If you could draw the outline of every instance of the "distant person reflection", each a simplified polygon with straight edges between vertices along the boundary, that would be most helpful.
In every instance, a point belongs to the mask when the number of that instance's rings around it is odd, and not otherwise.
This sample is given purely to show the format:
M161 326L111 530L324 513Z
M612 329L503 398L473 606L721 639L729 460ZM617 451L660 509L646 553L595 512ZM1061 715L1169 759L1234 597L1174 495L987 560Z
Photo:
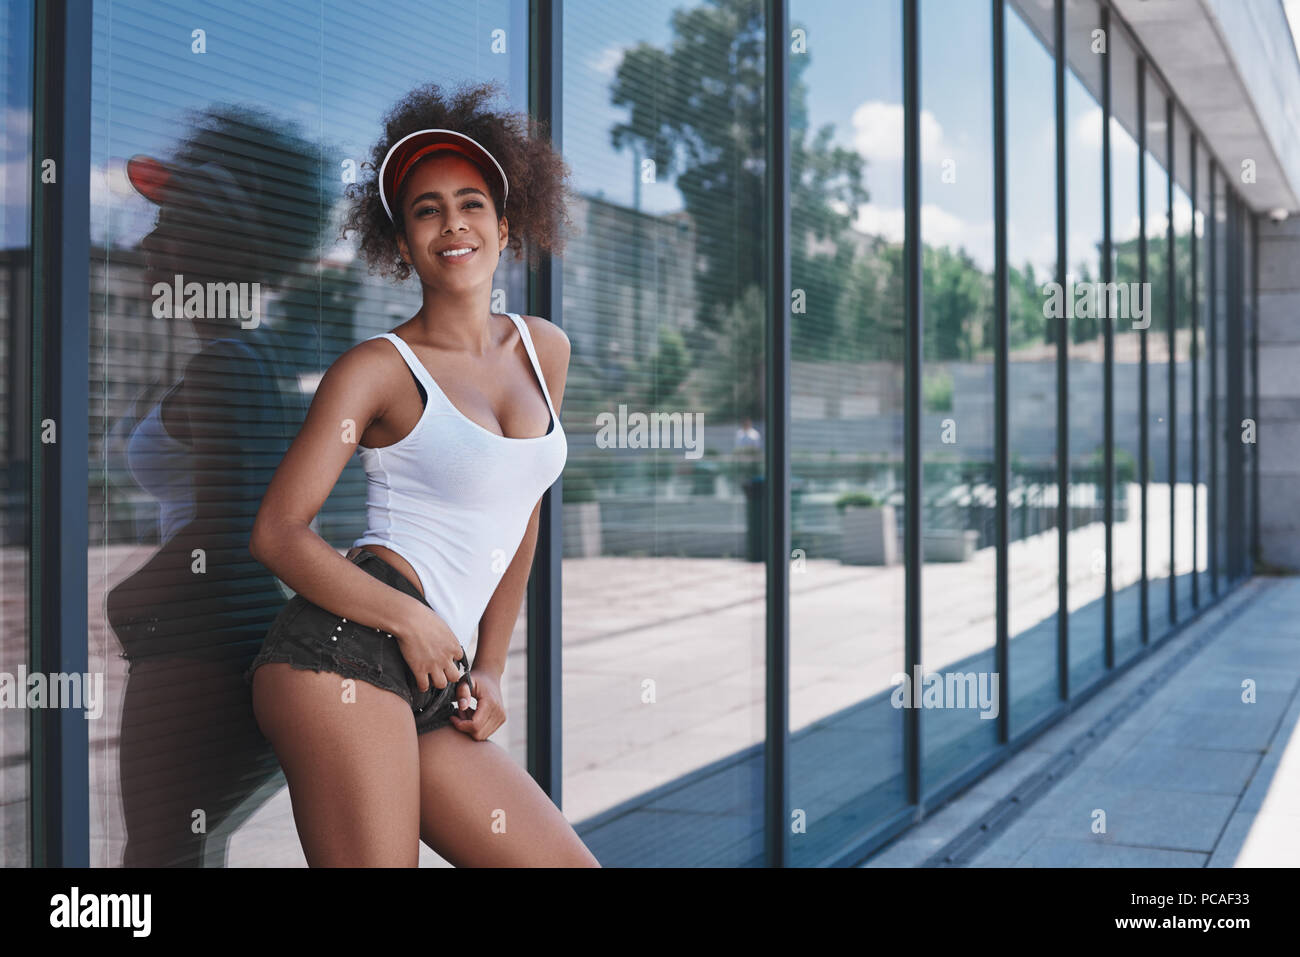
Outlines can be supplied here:
M180 378L161 395L147 394L129 423L121 423L130 475L159 502L161 548L108 594L108 617L129 664L120 737L120 778L127 836L123 866L203 866L206 860L222 865L234 810L243 803L240 820L273 792L279 764L254 722L249 689L241 677L286 597L272 575L248 554L247 544L261 497L302 419L288 337L267 322L266 295L273 290L288 302L303 302L304 291L318 289L314 269L323 209L319 146L295 135L284 122L238 107L221 106L205 109L169 163L138 155L127 164L134 189L159 206L157 225L139 244L146 255L144 306L170 335L198 343ZM292 321L311 336L312 315Z

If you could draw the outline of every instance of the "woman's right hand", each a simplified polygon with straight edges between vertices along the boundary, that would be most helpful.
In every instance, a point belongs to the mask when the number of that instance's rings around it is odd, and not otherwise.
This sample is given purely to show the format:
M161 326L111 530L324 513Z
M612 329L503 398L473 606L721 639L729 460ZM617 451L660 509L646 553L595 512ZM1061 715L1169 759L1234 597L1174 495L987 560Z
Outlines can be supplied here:
M441 689L458 681L462 673L457 663L465 653L461 643L443 619L428 606L416 601L410 624L395 636L404 659L414 676L420 692L427 692L430 686Z

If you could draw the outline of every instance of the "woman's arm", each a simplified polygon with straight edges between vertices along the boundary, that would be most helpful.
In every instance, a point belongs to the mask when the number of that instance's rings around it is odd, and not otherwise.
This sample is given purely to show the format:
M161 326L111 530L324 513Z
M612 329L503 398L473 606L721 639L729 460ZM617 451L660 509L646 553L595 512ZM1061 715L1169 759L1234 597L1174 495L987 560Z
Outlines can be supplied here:
M248 552L302 597L333 613L362 625L401 635L427 608L419 600L379 581L342 556L309 527L370 424L383 415L396 389L406 381L391 375L390 358L383 350L392 348L373 340L358 344L337 359L322 378L300 430L271 479L255 518Z
M511 637L520 612L535 552L541 503L540 499L532 512L520 546L498 585L480 620L476 650L471 671L492 673L499 678L503 673ZM563 330L544 319L524 316L558 417L561 407L571 350L569 341Z

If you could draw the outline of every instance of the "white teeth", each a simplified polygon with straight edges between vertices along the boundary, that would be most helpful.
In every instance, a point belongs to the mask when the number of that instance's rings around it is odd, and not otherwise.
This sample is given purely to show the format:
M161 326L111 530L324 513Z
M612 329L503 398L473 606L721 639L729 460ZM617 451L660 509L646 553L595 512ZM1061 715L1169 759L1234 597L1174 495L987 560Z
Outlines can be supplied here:
M446 252L439 254L445 257L457 257L467 255L474 250L471 249L462 249Z

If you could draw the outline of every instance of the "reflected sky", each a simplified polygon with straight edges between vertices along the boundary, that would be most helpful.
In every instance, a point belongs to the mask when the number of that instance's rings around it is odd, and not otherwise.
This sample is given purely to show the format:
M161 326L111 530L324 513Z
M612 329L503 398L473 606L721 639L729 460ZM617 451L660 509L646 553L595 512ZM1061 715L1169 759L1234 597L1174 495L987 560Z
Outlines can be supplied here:
M393 7L338 2L259 8L254 31L245 12L191 0L161 6L141 0L118 0L112 6L113 30L108 29L109 6L96 5L92 179L92 238L128 246L150 229L155 211L130 190L119 161L138 151L157 155L174 143L181 113L219 98L272 106L321 134L345 156L362 159L395 92L431 80L508 76L515 108L525 107L524 57L509 44L526 42L526 5L518 0L461 4L409 5L407 51L392 51L393 34L377 25ZM876 42L896 42L894 37L864 37L842 28L843 15L835 3L802 8L791 27L806 30L808 51L809 121L814 130L831 123L835 142L867 159L866 184L872 198L858 210L857 229L902 241L901 104L855 99L852 86L838 82L846 63L865 74L862 87L888 88L892 57L862 56ZM601 15L602 0L567 0L564 9L564 58L567 110L580 109L583 120L566 126L563 144L579 192L632 206L636 157L611 145L608 132L628 111L610 102L609 89L626 48L643 41L662 48L672 41L671 13L656 5L629 5L618 18ZM939 185L943 159L953 158L961 175L991 182L992 128L987 87L982 48L967 58L939 58L923 64L923 230L928 242L968 249L983 269L992 269L985 190L953 190L941 204L924 201ZM1100 105L1070 72L1069 103L1069 177L1100 183ZM928 50L954 50L987 35L987 6L958 2L925 22ZM1054 187L1053 140L1008 144L1042 157L1042 162L1025 164L1013 190L1048 196ZM662 214L684 208L671 174L640 189L641 209ZM1100 209L1071 206L1070 245L1077 250L1100 234ZM1054 257L1054 236L1012 236L1012 247L1041 270L1049 269ZM1008 107L1024 115L1043 108L1043 85L1007 79ZM1007 21L1008 63L1025 62L1025 45L1040 43L1012 12ZM191 52L195 29L205 30L206 53ZM420 52L438 53L422 66Z

